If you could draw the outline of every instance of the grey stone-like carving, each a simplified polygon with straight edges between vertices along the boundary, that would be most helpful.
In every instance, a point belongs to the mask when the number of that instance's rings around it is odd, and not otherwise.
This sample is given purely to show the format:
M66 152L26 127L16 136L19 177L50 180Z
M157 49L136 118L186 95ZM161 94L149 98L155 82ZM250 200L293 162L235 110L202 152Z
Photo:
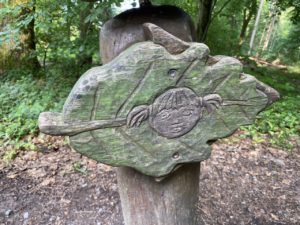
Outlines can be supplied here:
M167 91L155 99L154 103L149 106L143 105L135 107L129 114L127 118L127 124L129 127L138 126L145 120L149 119L149 125L157 132L161 135L168 138L177 138L191 131L193 128L202 117L205 109L210 113L214 108L218 108L222 102L222 98L217 94L211 94L203 97L198 97L197 94L190 89L182 87L184 88L174 88Z

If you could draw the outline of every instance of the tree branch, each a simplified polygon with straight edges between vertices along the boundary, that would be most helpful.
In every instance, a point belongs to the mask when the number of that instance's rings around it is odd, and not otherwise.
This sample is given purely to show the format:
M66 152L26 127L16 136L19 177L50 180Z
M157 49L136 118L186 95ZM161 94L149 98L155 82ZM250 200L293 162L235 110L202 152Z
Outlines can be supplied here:
M232 0L228 0L228 1L224 3L222 7L215 13L213 15L210 22L212 22L223 10Z

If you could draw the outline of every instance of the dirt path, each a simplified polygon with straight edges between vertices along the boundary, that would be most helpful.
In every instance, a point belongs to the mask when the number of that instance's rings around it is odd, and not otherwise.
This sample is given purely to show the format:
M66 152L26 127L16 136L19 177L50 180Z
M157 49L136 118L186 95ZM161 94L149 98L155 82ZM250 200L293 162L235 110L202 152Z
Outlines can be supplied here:
M0 224L24 224L41 225L45 224L92 225L123 225L115 174L112 168L83 157L69 149L60 139L55 141L61 143L59 149L55 147L50 148L38 143L41 152L22 151L10 166L0 161ZM233 225L253 224L258 225L286 225L300 224L300 149L295 149L292 154L261 145L254 147L247 139L237 144L227 144L223 141L213 145L213 153L211 158L202 164L200 191L199 212L205 224L212 225L222 224Z

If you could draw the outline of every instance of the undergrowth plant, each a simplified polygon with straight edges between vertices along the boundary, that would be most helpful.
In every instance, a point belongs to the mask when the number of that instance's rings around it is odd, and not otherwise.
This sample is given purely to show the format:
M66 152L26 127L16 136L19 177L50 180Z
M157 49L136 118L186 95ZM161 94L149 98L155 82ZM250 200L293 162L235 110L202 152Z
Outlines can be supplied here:
M27 70L11 70L2 76L0 78L0 107L0 146L14 146L14 149L34 149L34 145L24 139L24 136L33 136L38 134L38 129L37 122L39 114L44 111L60 111L66 98L76 79L76 76L68 76L61 70L55 68L50 70L43 77L37 78Z
M255 124L240 128L244 131L242 137L250 137L257 143L268 142L275 146L278 146L284 149L292 149L299 144L300 128L300 74L297 73L298 69L293 68L286 70L280 70L275 68L263 67L259 67L256 69L248 72L253 74L253 72L258 79L268 84L280 92L281 99L273 104L266 110L260 113L256 120Z
M267 141L276 146L279 146L284 149L291 149L294 147L295 143L293 139L299 138L300 130L300 96L295 97L291 97L287 96L282 98L279 102L274 103L268 110L262 112L256 120L255 124L241 128L245 131L244 135L253 138L254 142L260 143Z

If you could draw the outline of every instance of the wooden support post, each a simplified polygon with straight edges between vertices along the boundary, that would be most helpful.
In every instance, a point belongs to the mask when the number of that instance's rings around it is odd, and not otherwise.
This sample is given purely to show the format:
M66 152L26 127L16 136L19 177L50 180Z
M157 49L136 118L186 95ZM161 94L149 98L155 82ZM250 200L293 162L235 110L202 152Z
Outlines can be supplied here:
M199 188L200 163L193 163L184 165L167 178L160 182L156 182L154 178L142 174L133 169L125 167L116 168L120 196L121 200L124 220L126 225L200 225L197 221L196 205L198 200ZM106 51L101 51L102 61L106 63L119 54L120 49L116 49L118 45L112 45L111 41L107 41L104 37L100 45L110 49L111 53L105 54ZM135 37L136 33L132 33L132 29L128 29L129 37ZM102 37L105 36L107 31L112 32L110 27L104 29L106 32L102 32ZM179 34L184 25L179 23L177 29ZM188 40L188 38L192 36L188 31L183 39ZM191 26L190 22L186 22L186 26ZM114 56L107 57L105 56L110 55L115 52ZM183 23L187 19L183 16ZM152 29L151 25L150 27L146 27L146 29ZM142 29L141 23L145 21L141 21L140 29ZM177 46L184 46L181 43ZM150 37L144 37L148 39Z
M197 219L196 207L199 191L199 185L200 163L194 163L192 164L187 164L183 166L171 175L160 182L156 182L153 177L146 176L130 168L117 168L117 177L122 206L123 214L126 225L200 225L198 218Z
M196 215L196 204L198 200L200 167L200 163L191 163L183 166L159 183L152 177L146 176L131 168L123 167L116 168L119 191L120 195L124 220L126 225L200 225ZM115 57L123 50L118 46L126 46L135 42L142 41L139 36L142 30L147 31L143 38L154 41L149 33L154 32L156 28L150 24L142 26L143 22L149 22L153 19L149 16L149 21L138 18L132 20L133 26L127 25L129 30L122 30L122 36L126 35L126 31L130 34L129 36L137 40L123 39L118 41L118 43L112 43L112 35L115 31L115 38L120 30L112 25L120 23L119 21L112 21L107 24L103 30L101 36L100 44L103 51L101 50L102 62L106 63L110 61ZM183 28L192 26L189 20L186 15L182 15L182 19L175 28L170 19L171 26L182 39L191 41L192 33L188 32L184 35L180 35L182 30L187 28ZM178 39L177 44L178 48L175 48L174 53L185 50L188 45ZM167 21L156 19L159 24ZM174 41L172 36L165 39L168 40ZM139 25L134 20L141 20ZM195 30L192 27L188 30ZM131 28L135 25L135 29ZM125 43L127 41L130 43Z

